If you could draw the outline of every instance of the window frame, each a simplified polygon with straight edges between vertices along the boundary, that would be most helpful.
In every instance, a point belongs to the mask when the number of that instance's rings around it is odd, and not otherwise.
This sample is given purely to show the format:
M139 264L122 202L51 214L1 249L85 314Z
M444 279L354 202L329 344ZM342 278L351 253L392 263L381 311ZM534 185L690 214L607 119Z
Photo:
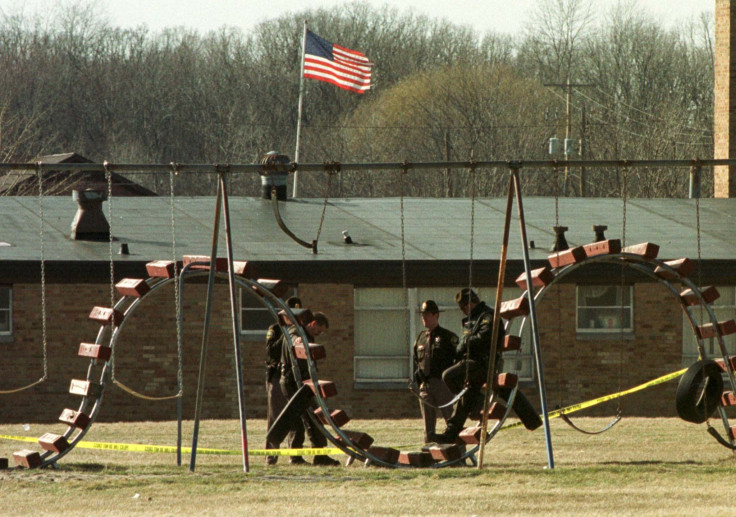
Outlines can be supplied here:
M0 306L0 311L6 311L8 315L8 330L0 330L0 342L12 342L14 329L13 312L14 299L13 292L13 286L10 284L1 284L0 288L8 288L8 306L5 308Z
M387 287L379 288L370 288L354 287L353 307L354 331L353 377L355 389L392 389L405 388L409 377L377 377L359 376L361 362L378 361L396 361L401 364L400 368L404 368L402 363L406 362L409 376L413 368L413 356L411 352L413 343L412 331L416 326L416 313L410 310L411 306L416 306L416 289L407 289L407 305L393 303L387 304L358 304L360 298L359 291L402 291L402 288ZM409 334L406 338L408 343L404 353L388 354L372 354L358 353L359 331L358 316L362 312L403 312L409 319L409 327L405 327ZM400 340L395 344L398 351L401 346Z
M255 311L268 313L268 309L262 305L251 307L244 306L243 301L244 296L254 296L247 293L248 287L240 287L238 301L239 306L238 309L238 329L242 338L250 341L265 340L267 331L269 326L277 322L273 320L268 323L264 329L247 329L243 327L243 323L247 320L244 313L247 311ZM289 289L283 298L285 300L292 296L298 296L298 286L289 286Z
M576 333L580 338L603 337L611 337L623 334L628 335L633 335L635 330L635 323L634 284L628 284L625 286L618 284L577 284L575 292L575 325ZM628 305L623 305L623 296L621 297L622 304L601 306L589 305L581 306L581 288L590 288L597 287L613 288L619 291L623 287L628 289L629 297L629 301ZM628 308L629 327L624 327L620 325L607 328L602 326L581 325L581 310L602 309L615 312L620 315L623 308ZM586 323L592 321L588 318L585 318Z
M354 287L354 339L356 344L353 359L353 380L356 389L392 389L405 388L410 376L414 369L413 354L413 343L419 332L424 329L419 311L421 303L426 299L433 299L438 302L442 315L440 321L440 325L462 336L461 320L464 316L454 302L454 296L458 289L456 286L420 286L407 289L406 299L408 306L396 303L381 305L358 305L358 290L385 289L400 291L401 288L383 287L385 288ZM357 319L360 310L387 311L404 311L409 319L407 346L404 354L373 354L359 353L360 330ZM360 376L360 363L367 360L405 360L408 368L408 374L406 378ZM533 366L533 357L531 341L527 339L521 350L504 354L504 359L519 366L519 380L523 382L532 382L536 376ZM474 287L483 301L485 297L494 298L496 286ZM516 287L504 287L504 299L521 296L521 290ZM511 321L510 332L518 334L519 318ZM396 342L395 350L399 350L402 345ZM530 325L526 324L525 335L529 332Z

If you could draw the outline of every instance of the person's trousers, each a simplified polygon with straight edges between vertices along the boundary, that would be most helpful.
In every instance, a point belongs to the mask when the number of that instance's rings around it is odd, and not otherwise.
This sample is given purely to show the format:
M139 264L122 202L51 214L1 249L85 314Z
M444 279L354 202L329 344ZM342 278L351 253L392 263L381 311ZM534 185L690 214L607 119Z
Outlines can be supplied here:
M453 394L443 380L437 377L431 377L425 382L420 390L420 394L421 398L434 406L440 406L446 404L453 398ZM424 423L425 441L429 441L429 435L435 433L436 429L436 421L438 411L446 422L452 414L453 410L452 406L438 409L420 402L420 407Z

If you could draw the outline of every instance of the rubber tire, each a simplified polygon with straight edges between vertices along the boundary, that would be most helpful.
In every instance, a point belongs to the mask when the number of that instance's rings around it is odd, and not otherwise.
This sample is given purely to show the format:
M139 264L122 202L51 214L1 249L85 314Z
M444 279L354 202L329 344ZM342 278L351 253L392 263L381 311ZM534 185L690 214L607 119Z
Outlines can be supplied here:
M690 366L681 378L676 391L676 408L678 414L683 420L694 423L703 423L710 417L719 405L723 390L722 368L714 361L705 359L698 361ZM701 385L707 377L708 382L705 392L705 396L701 398Z
M517 390L516 396L512 407L526 429L532 431L540 427L543 423L537 411L521 390ZM505 388L503 389L499 389L499 392L507 401L511 393L511 389Z

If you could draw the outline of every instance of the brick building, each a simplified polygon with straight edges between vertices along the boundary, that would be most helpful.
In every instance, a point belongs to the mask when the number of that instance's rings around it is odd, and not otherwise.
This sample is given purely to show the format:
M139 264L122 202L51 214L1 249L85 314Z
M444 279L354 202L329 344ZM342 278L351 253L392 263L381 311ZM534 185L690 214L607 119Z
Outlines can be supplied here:
M471 201L459 199L405 199L405 257L402 261L399 199L331 199L316 255L295 243L278 228L269 201L252 198L230 198L235 258L255 264L258 278L278 278L290 284L309 308L327 313L331 328L321 341L327 348L327 359L320 362L320 377L336 381L338 397L329 401L355 418L419 416L418 404L405 385L412 365L408 347L422 324L417 310L424 299L434 298L444 310L440 323L458 332L461 316L453 301L455 292L469 283ZM44 252L48 380L28 390L0 396L1 422L55 421L62 409L78 405L78 397L68 394L70 379L85 377L88 361L77 356L78 343L94 341L100 326L87 318L93 306L110 306L110 256L116 281L125 277L146 278L146 262L172 258L174 236L177 257L210 253L214 197L176 198L173 215L169 198L114 198L111 229L114 240L73 240L69 230L77 207L71 198L5 197L0 207L4 230L0 250L3 326L0 337L6 364L0 390L10 390L37 380L43 373L41 248ZM537 307L549 407L573 403L629 387L681 368L696 360L695 339L676 297L660 283L615 266L583 266L560 282ZM145 297L121 328L116 348L115 378L148 396L176 394L177 363L176 308L172 289L165 288ZM715 303L719 320L733 318L736 305L736 244L731 237L736 206L729 198L700 200L700 267L691 277L701 285L718 285L722 297ZM629 200L626 221L626 245L649 241L659 244L661 259L688 257L697 261L698 240L694 200ZM227 285L218 283L210 340L202 417L207 418L237 418L238 411ZM490 304L494 299L506 200L476 199L472 270L473 284ZM247 415L252 418L265 415L263 380L264 332L270 316L246 288L241 295L241 323ZM571 227L566 236L571 248L594 241L593 224L607 224L606 238L619 238L622 233L622 201L614 199L560 199L560 223ZM183 335L184 417L193 416L206 285L186 286ZM176 419L175 401L154 402L137 399L108 383L98 420ZM525 206L532 267L544 266L554 237L554 198L527 198ZM627 415L675 415L673 381L625 399L621 407ZM316 233L322 209L321 200L293 200L282 204L281 215L294 233L309 242ZM519 373L528 396L538 404L528 338L521 351L506 355L507 368ZM513 222L504 300L520 294L514 280L523 270L520 241ZM586 414L612 413L618 408L609 402ZM41 233L39 203L43 203L44 229ZM343 241L343 230L349 230L353 244ZM118 253L124 243L129 254Z

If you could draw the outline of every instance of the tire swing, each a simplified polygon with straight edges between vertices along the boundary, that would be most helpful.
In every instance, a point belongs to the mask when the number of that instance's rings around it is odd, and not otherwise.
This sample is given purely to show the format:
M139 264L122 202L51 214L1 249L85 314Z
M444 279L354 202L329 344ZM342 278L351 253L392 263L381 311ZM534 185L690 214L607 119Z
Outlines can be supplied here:
M707 359L698 361L690 366L680 379L676 393L676 409L679 416L686 421L699 424L706 422L719 406L720 400L723 393L723 370L719 364L712 360Z
M622 248L618 239L595 242L556 253L548 257L550 265L533 271L533 288L540 287L533 298L538 303L554 285L581 267L592 264L615 264L632 269L656 281L668 289L677 298L699 341L705 338L717 337L722 347L724 358L715 360L702 359L689 368L681 380L676 395L678 412L683 419L696 423L704 423L715 410L719 410L732 441L734 433L725 416L724 406L736 405L736 398L729 392L721 394L723 389L722 374L727 371L733 380L732 362L736 362L725 353L721 337L725 334L736 333L736 321L719 322L709 304L720 296L714 287L699 288L689 278L696 266L692 260L686 258L664 261L657 258L659 246L648 242ZM710 323L699 323L693 313L693 308L698 306L707 312ZM526 291L527 287L523 276L517 279L517 284ZM702 342L699 346L701 358L705 358L705 351ZM678 282L685 288L681 292L672 282ZM526 322L526 316L521 326L520 334ZM709 427L709 433L718 433ZM733 449L733 443L726 445ZM718 442L728 442L721 438Z
M700 306L700 320L703 321L703 308L707 310L712 323L708 325L697 326L692 316L688 313L698 341L699 361L690 366L680 380L676 393L676 411L683 420L694 423L706 423L708 433L720 444L732 450L736 450L736 428L730 425L725 408L736 405L736 381L734 377L734 358L728 355L722 335L736 332L736 324L733 320L718 322L709 304L715 301L720 296L715 287L710 287L701 294L706 298ZM698 273L700 279L701 251L700 197L698 190L695 196ZM705 359L706 355L703 339L716 338L722 358L714 361ZM709 419L717 410L727 433L728 439L724 438L710 423ZM698 164L691 167L691 178L695 178L697 186L700 182L701 168ZM723 377L725 372L731 391L724 392ZM684 296L682 301L687 303Z

